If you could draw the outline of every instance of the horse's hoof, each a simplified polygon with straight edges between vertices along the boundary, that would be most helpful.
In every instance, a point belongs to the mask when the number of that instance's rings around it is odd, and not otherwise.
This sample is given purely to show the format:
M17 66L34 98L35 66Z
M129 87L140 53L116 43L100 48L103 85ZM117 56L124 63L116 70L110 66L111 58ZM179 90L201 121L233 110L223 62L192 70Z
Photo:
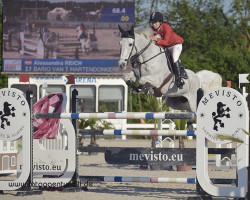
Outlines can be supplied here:
M149 94L154 94L154 91L152 87L151 86L148 90Z

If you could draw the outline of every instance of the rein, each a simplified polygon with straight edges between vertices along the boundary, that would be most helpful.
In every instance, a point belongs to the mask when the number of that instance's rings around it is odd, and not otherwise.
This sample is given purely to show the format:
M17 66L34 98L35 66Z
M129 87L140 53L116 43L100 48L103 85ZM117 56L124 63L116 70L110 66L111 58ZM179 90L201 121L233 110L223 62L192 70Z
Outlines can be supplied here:
M152 43L152 41L150 41L141 51L137 53L133 56L130 58L130 62L133 63L137 61L135 60L139 58L138 57L142 55L148 48ZM150 58L145 61L139 64L144 64L149 61L161 54L165 52L165 51L166 50L162 51L159 53ZM130 55L129 58L131 55L130 53Z
M135 41L134 40L133 45L128 58L127 61L127 65L129 60L131 61L131 60L133 56L131 58L131 55L133 51L134 47L136 49L135 45Z
M147 48L151 45L152 41L150 41L141 51L137 53L133 56L132 56L130 60L132 64L134 61L135 63L135 61L139 56L143 54L144 50L145 52Z
M144 64L149 61L161 54L165 52L165 51L166 50L162 51L154 56L143 62L140 64Z

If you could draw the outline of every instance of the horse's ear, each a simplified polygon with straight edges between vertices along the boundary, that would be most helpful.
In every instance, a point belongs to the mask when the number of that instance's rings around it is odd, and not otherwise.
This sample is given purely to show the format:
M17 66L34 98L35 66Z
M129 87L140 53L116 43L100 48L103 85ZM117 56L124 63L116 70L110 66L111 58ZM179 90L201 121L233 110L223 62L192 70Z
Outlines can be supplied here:
M135 38L135 30L133 25L132 25L129 32L131 36L129 37Z
M132 24L130 32L134 39L135 34L134 36L134 26Z
M118 27L121 33L124 33L124 29L118 24Z
M134 32L134 25L132 25L131 28L131 32L135 33Z

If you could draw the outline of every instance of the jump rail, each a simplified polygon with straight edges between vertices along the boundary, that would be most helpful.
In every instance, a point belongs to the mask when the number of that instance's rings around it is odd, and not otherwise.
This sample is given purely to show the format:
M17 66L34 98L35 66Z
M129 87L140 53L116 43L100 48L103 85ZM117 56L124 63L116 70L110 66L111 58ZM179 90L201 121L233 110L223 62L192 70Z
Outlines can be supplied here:
M153 183L189 183L193 184L196 182L195 178L177 178L159 177L139 177L121 176L79 176L79 179L83 181L89 181L108 182L134 182Z
M134 182L153 183L182 183L195 184L196 182L196 178L179 178L159 177L140 177L120 176L79 176L79 179L82 181L102 182ZM235 184L237 180L233 179L211 179L211 181L215 184Z
M78 133L82 135L131 135L150 136L195 136L196 134L194 130L127 130L113 129L95 130L78 129Z
M156 113L136 112L127 112L121 113L117 112L106 112L102 113L36 113L35 116L37 118L45 118L50 119L48 118L67 119L189 119L193 121L196 119L196 115L194 112L178 113L162 112Z

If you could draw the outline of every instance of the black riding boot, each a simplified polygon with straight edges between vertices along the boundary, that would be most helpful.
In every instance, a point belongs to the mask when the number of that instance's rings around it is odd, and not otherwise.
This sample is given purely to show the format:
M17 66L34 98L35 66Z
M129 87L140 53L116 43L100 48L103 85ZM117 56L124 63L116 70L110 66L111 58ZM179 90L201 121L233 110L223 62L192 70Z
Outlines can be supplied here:
M175 82L178 88L182 89L184 84L185 84L181 77L180 69L181 71L180 66L180 65L178 61L174 63L175 70L174 68L175 76Z

